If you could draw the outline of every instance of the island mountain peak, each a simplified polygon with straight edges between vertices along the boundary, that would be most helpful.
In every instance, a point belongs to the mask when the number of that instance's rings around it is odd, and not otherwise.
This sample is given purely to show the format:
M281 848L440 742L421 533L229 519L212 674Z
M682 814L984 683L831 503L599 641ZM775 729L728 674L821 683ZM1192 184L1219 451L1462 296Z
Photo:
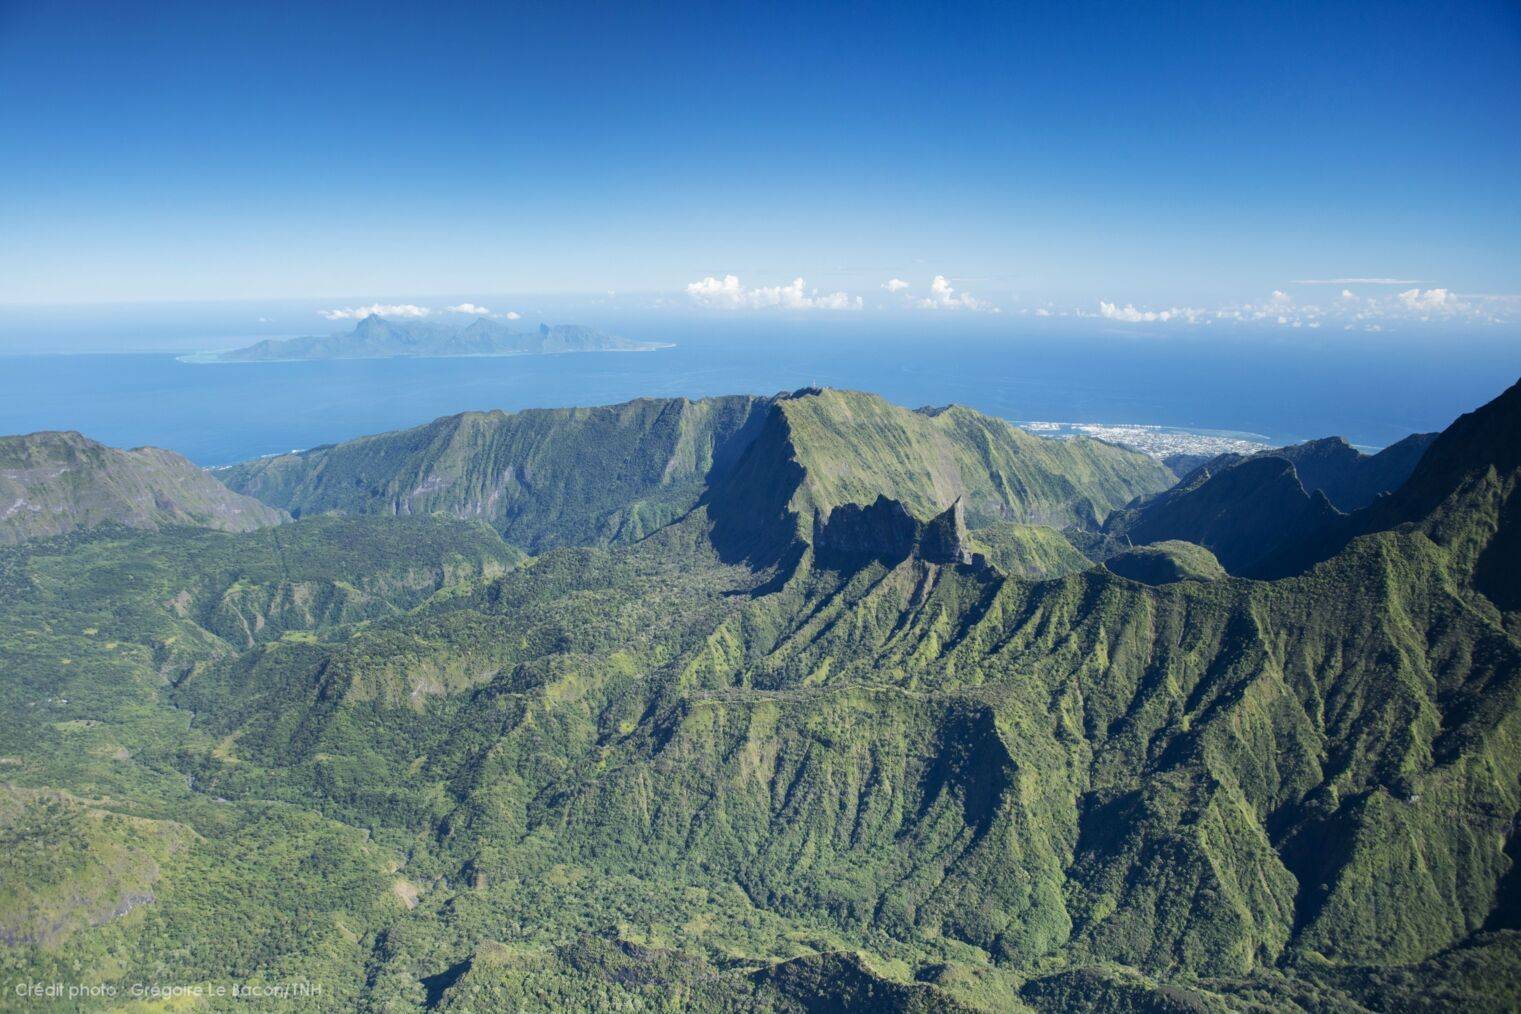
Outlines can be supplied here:
M670 347L664 343L635 341L576 324L540 325L536 330L519 330L509 322L482 316L464 320L395 319L372 313L359 320L348 333L287 339L267 339L243 348L188 357L189 362L261 362L366 358L519 355L601 351L638 352Z

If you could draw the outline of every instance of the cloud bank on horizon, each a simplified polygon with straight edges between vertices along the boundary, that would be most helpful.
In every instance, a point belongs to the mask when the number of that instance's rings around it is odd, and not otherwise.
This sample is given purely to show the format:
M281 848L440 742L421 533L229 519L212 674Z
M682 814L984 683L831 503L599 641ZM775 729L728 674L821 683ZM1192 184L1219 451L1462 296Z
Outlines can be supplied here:
M979 312L1002 313L1000 308L967 292L958 292L943 275L936 275L931 282L929 294L915 301L914 305L919 309L934 310L964 310Z
M1099 300L1097 317L1124 324L1157 323L1211 324L1215 322L1263 323L1296 328L1316 329L1333 324L1345 330L1381 331L1398 322L1485 324L1511 324L1521 320L1521 295L1462 295L1442 286L1423 289L1417 286L1396 293L1364 296L1344 287L1337 298L1328 302L1300 302L1283 290L1274 290L1265 300L1210 308L1181 306L1154 308ZM1405 284L1394 280L1347 279L1336 282L1298 282L1294 284L1339 284L1346 283L1388 285ZM1092 316L1084 310L1076 309L1072 316Z
M726 274L722 279L712 276L686 284L684 291L690 302L700 307L725 310L860 310L865 308L865 297L841 291L825 293L809 288L802 276L785 285L747 287L735 274ZM957 291L944 275L935 275L929 284L926 296L914 297L912 283L896 276L881 284L881 289L905 300L901 305L923 310L964 310L978 312L1001 313L1000 308L969 293Z
M721 279L709 276L685 286L685 291L689 298L700 305L721 309L760 309L777 308L793 310L861 310L865 304L860 296L853 297L842 291L823 293L807 288L804 278L798 277L786 285L753 287L745 287L736 275L728 274Z
M688 309L699 312L751 313L961 313L1049 319L1088 319L1109 324L1184 327L1241 324L1295 328L1380 332L1405 324L1446 325L1521 325L1521 294L1464 294L1446 286L1414 284L1402 289L1409 279L1360 277L1292 281L1288 286L1313 287L1298 296L1279 287L1260 299L1210 304L1184 304L1098 298L1090 302L1064 303L1011 293L995 301L959 287L947 274L933 274L926 283L891 275L870 295L810 286L802 275L780 284L749 284L732 272L721 276L709 275L684 285L675 303L668 295L626 295L621 302L646 309ZM327 321L356 321L372 315L401 319L418 319L445 313L515 321L523 316L515 310L498 311L469 300L437 308L410 302L380 302L317 311ZM1313 286L1342 285L1339 294L1316 296Z
M1212 305L1169 305L1098 298L1094 304L1061 306L1054 302L1033 304L1010 293L1011 313L1021 316L1091 318L1122 324L1209 325L1218 322L1253 323L1315 329L1334 324L1345 330L1379 330L1399 322L1482 324L1512 324L1521 322L1521 295L1461 294L1445 286L1423 287L1412 279L1348 276L1334 279L1295 280L1291 286L1343 285L1335 299L1300 299L1281 288L1258 300ZM696 309L728 311L801 311L824 310L945 311L1004 314L1003 306L957 287L945 274L935 274L925 286L896 275L879 284L877 298L869 304L865 296L844 291L823 292L809 287L801 276L783 285L747 285L734 273L720 277L708 276L684 286L688 304ZM1375 288L1369 295L1353 291L1352 285ZM1392 295L1386 289L1410 284Z
M440 312L430 307L408 303L392 304L375 303L364 306L318 310L319 315L330 321L361 320L371 315L386 318L415 319L424 318ZM509 320L521 320L521 314L516 311L493 312L487 307L469 301L445 307L441 312ZM261 323L268 321L261 317Z

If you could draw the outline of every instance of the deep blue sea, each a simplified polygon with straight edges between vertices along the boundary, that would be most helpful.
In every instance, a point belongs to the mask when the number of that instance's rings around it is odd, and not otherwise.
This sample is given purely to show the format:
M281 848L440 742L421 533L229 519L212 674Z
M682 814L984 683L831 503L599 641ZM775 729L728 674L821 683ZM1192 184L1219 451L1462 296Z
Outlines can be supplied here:
M632 337L674 340L678 347L651 353L593 353L556 356L213 365L181 364L173 353L0 355L0 434L71 428L114 446L158 445L178 450L202 465L215 465L416 424L465 409L606 404L636 397L782 391L815 384L871 390L907 406L961 403L1014 420L1150 424L1255 434L1278 443L1336 434L1366 446L1382 446L1414 431L1434 430L1497 394L1521 375L1521 342L1512 335L1456 340L1356 341L1335 336L1291 342L1271 335L1185 336L1083 328L1021 332L1017 323L911 330L872 326L713 322L686 318L623 329Z

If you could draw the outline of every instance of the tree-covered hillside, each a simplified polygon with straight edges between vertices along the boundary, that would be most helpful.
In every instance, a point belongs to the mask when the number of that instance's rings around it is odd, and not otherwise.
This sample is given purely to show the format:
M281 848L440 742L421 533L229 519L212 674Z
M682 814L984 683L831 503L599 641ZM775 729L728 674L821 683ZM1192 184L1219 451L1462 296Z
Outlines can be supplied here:
M176 983L321 981L297 1006L338 1009L1067 1010L1512 1010L1521 994L1521 883L1515 866L1521 797L1521 536L1517 536L1521 386L1436 439L1402 489L1278 552L1278 580L1230 577L1204 548L1171 541L1089 568L1052 525L1094 526L1160 476L1160 466L1104 444L1045 442L963 409L908 412L866 395L810 391L777 400L641 403L556 417L471 416L248 468L237 487L303 511L296 522L242 536L184 529L78 534L0 550L1 737L0 967L9 978ZM626 481L596 489L554 468L556 446L607 473L602 441L637 452ZM662 495L667 523L619 536L603 524L619 495L636 504ZM490 523L402 515L393 494L437 476L427 508L477 515ZM487 513L469 506L524 459L538 476ZM348 493L367 475L385 491ZM523 559L496 532L539 553Z

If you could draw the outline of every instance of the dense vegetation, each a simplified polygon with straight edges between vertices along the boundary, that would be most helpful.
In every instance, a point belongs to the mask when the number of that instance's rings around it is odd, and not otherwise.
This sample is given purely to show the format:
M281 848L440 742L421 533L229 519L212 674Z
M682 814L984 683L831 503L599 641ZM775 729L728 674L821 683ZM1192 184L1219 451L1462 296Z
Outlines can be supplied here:
M0 551L0 782L0 959L4 980L323 983L308 1007L487 1009L1511 1009L1521 994L1521 883L1514 865L1521 800L1520 387L1438 438L1401 490L1278 551L1301 564L1273 582L1231 577L1199 546L1164 541L1090 567L1052 525L1089 526L1155 484L1161 468L1107 445L1046 443L960 408L910 413L863 395L815 391L773 401L647 403L540 418L469 416L242 473L274 502L315 505L360 477L410 490L444 459L465 471L499 441L524 440L479 468L501 476L518 454L549 470L555 440L604 483L541 476L512 514L480 515L540 555L526 559L481 522L398 514L385 494L339 504L351 517L315 516L242 536L186 528L78 533ZM635 502L664 494L654 463L674 461L682 508L640 537L607 535L608 489ZM640 452L629 474L594 456L603 438Z
M1225 577L1227 573L1214 555L1205 547L1181 540L1165 540L1123 551L1105 560L1105 566L1112 572L1143 583L1157 585L1183 580L1213 580Z

